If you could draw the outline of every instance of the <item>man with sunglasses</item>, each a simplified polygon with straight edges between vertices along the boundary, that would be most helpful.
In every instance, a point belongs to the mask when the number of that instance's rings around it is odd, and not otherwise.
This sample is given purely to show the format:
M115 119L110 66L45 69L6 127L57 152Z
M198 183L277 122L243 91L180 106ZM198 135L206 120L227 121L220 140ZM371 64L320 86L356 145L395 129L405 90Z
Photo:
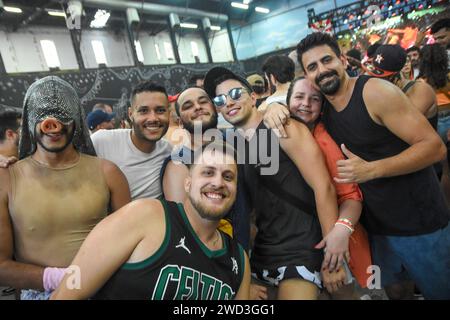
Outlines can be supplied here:
M250 191L256 215L256 223L258 230L251 257L252 274L265 284L278 287L277 299L317 299L319 291L321 266L333 270L343 262L344 255L348 254L348 233L343 236L329 231L325 226L333 225L338 215L335 190L332 185L320 150L307 127L293 119L287 127L290 138L279 141L271 130L267 129L263 123L262 115L258 112L255 106L256 99L247 81L225 68L217 67L210 70L205 77L204 88L227 121L232 123L246 143L245 154L245 181ZM279 154L267 163L259 154L261 149L268 149L270 155ZM324 260L321 251L314 248L322 240L322 234L327 235L324 239L326 246L326 255ZM279 170L271 175L265 175L265 169L274 162L278 162ZM254 150L254 146L259 146L259 150Z

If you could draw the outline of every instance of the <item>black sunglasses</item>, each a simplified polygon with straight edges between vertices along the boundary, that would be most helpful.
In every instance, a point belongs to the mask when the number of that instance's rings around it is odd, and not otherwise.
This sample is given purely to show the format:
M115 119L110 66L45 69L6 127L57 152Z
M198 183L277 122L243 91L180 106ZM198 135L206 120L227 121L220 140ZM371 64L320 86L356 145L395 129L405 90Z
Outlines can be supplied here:
M240 99L242 95L243 92L247 92L244 88L240 87L238 88L234 88L229 91L228 94L222 94L217 96L213 98L213 102L216 107L220 108L226 105L228 95L232 100L236 101Z

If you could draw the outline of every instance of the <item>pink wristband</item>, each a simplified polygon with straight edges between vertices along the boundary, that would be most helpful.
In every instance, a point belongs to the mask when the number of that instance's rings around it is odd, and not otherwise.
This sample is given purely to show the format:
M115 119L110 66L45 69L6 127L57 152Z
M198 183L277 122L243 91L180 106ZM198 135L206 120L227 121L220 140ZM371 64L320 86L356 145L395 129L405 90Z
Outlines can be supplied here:
M43 284L45 291L50 292L55 290L59 285L63 278L64 277L66 268L60 268L48 267L44 269L43 280Z

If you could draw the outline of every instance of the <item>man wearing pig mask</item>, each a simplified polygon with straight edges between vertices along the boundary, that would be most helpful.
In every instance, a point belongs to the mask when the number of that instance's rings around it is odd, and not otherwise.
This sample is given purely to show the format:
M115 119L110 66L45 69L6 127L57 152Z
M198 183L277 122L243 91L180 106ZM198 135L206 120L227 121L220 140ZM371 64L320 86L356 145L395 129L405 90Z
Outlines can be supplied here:
M0 285L22 289L21 299L47 299L52 291L56 288L66 272L70 272L77 276L74 268L67 268L91 229L110 212L115 211L130 201L129 188L124 174L111 162L95 157L95 152L86 127L80 101L74 89L66 82L56 76L49 76L35 82L29 87L24 100L22 123L22 134L19 144L19 161L12 165L7 169L0 169Z

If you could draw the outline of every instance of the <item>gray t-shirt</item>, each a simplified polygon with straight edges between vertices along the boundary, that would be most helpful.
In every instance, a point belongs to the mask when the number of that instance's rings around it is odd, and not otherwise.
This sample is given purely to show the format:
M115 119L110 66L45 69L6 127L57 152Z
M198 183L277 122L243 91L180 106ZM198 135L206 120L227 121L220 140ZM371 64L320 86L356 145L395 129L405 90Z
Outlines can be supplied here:
M149 153L145 153L136 148L131 139L131 129L117 129L113 130L100 130L94 133L91 137L97 156L113 162L120 168L125 175L128 181L131 193L132 200L140 198L157 198L162 194L160 178L160 172L163 162L171 153L172 147L169 142L163 139L156 142L156 146L153 152Z

